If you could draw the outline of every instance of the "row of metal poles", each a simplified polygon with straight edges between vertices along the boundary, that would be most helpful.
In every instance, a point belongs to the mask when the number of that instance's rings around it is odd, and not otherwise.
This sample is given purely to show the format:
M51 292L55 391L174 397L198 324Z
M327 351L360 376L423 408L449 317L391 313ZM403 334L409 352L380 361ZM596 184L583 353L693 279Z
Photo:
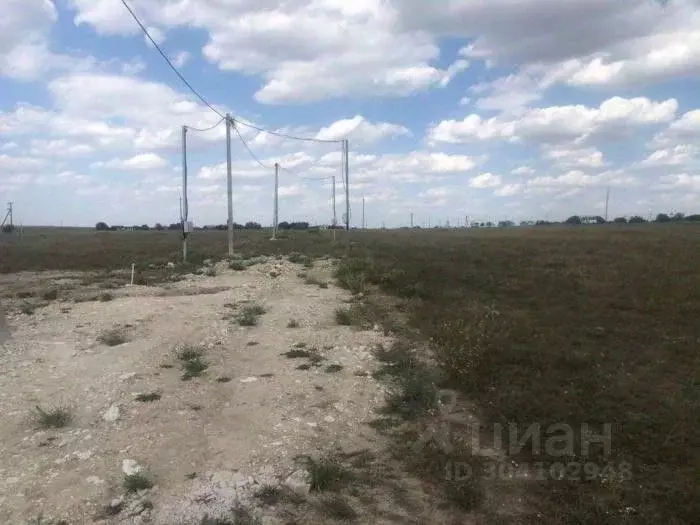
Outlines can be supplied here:
M227 176L227 194L228 216L227 224L228 236L228 255L232 257L234 253L233 216L233 194L231 148L231 127L236 125L229 113L225 115L226 132ZM188 182L187 169L187 126L182 126L182 192L181 217L183 241L183 261L187 261L188 238L191 232L192 228L188 218L188 207L187 186ZM341 167L345 190L346 213L344 217L346 230L350 229L349 178L349 165L348 140L344 138L341 142ZM279 179L279 164L275 163L274 169L275 173L273 220L273 240L276 236L278 227L278 201ZM335 176L333 176L333 191L332 195L333 215L333 229L337 224L336 216L335 187Z

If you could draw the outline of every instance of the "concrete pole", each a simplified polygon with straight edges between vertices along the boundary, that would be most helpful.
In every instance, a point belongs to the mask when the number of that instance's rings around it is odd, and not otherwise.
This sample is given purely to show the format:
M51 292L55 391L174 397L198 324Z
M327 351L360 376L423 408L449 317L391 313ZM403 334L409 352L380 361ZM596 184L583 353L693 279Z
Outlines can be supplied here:
M187 154L186 150L187 144L186 139L187 127L182 125L182 187L181 210L181 216L183 232L183 262L187 262L188 238L187 226L188 214L187 191Z
M332 175L332 197L333 217L332 224L334 228L337 226L336 203L336 177Z
M364 231L365 227L365 199L363 196L362 203L362 228Z
M346 230L349 231L350 227L350 212L349 189L349 162L348 158L349 154L348 140L346 138L344 141L344 155L345 177L346 206Z
M233 256L233 210L232 187L231 147L231 130L232 120L229 113L227 113L225 118L226 122L226 135L227 157L227 186L228 208L228 253L229 257Z
M276 239L276 236L278 228L278 184L279 164L276 162L274 166L275 170L274 197L273 216L273 232L272 239Z

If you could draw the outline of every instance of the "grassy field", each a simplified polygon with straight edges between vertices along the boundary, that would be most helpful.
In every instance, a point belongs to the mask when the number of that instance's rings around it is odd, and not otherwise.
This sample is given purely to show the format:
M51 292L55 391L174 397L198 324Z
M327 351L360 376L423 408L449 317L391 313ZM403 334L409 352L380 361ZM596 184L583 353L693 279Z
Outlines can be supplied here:
M398 298L400 307L421 340L431 345L443 374L439 386L454 388L476 404L486 432L495 424L517 423L520 433L532 423L545 429L554 424L566 424L576 435L572 450L565 457L525 448L514 459L523 464L537 464L548 470L555 463L573 465L562 482L548 476L524 483L528 504L527 515L517 520L538 523L595 524L670 524L696 523L700 514L700 266L700 227L689 224L522 228L463 231L387 231L338 233L338 243L332 243L329 233L293 232L286 238L271 243L266 232L237 232L236 250L245 255L299 252L314 256L329 254L345 257L346 285L362 288L364 281ZM179 236L172 232L93 232L26 228L23 242L0 246L0 273L47 269L127 269L133 261L146 280L154 275L151 266L179 260ZM226 254L226 232L196 232L191 244L193 261ZM586 457L580 442L580 429L587 423L596 434L607 424L612 425L609 451L595 445Z

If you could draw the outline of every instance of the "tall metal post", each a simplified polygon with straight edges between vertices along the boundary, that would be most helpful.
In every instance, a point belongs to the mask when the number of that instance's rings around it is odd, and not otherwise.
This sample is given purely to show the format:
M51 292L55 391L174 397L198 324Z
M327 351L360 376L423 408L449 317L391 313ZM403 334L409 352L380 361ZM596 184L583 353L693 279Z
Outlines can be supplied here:
M227 157L227 187L228 209L228 253L229 257L233 256L233 210L232 187L231 147L231 130L232 120L229 113L227 113L225 118L226 122L226 135Z
M346 209L346 230L349 231L350 227L350 212L349 189L349 159L348 161L349 153L348 141L346 138L344 141L344 157L345 175Z
M364 231L365 227L365 199L363 196L362 201L362 228Z
M274 166L275 170L274 195L273 216L273 232L272 239L276 239L276 236L278 228L278 184L279 164L276 162Z
M608 209L610 192L610 188L608 186L606 194L605 209L605 217L604 215L605 222L608 222Z
M181 209L181 216L183 232L183 262L187 262L188 238L187 224L188 220L187 182L187 155L186 150L187 144L186 139L187 127L183 125L182 128L182 186Z
M332 175L332 199L333 217L332 224L334 229L335 229L337 225L336 204L336 177Z
M412 229L414 226L414 215L412 211L410 214L410 225Z

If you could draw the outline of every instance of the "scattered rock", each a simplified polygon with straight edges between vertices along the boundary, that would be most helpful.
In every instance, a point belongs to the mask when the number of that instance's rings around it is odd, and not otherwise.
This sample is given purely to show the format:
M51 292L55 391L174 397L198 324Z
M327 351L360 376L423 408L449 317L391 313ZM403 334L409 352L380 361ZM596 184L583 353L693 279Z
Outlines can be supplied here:
M75 451L75 455L78 459L82 460L86 460L92 457L93 453L93 450L86 450L88 451L76 452Z
M103 484L104 480L96 476L89 476L86 478L86 482L91 484L98 485Z
M332 423L335 422L335 418L334 417L329 415L324 417L324 421L328 423Z
M137 375L135 372L131 372L131 373L124 374L119 377L120 381L128 381L137 377Z
M251 376L240 380L241 383L250 383L254 382L258 380L258 378L254 376Z
M310 483L306 471L298 470L293 473L285 480L285 484L293 491L297 494L303 496L307 496L309 493Z
M175 263L171 262L168 262L166 266L167 266L167 268L171 269L175 268Z
M112 404L109 408L103 415L103 420L110 422L114 422L118 420L120 416L120 407L116 404Z
M110 515L111 514L115 514L119 513L122 509L124 502L124 498L125 497L121 496L120 497L113 499L110 503L108 507Z
M135 460L131 459L125 459L122 463L122 470L125 475L134 475L143 471L143 467L139 465Z

